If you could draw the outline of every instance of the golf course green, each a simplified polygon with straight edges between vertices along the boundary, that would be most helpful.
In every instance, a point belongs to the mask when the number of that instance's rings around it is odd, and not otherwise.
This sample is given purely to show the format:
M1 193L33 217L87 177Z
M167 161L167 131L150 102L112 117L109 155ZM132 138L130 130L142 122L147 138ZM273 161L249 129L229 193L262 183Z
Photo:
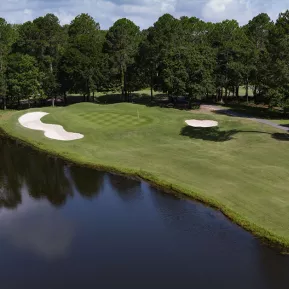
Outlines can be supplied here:
M288 176L289 166L289 142L283 136L284 132L263 124L248 120L210 113L181 111L170 109L131 104L100 105L88 103L83 103L61 108L48 108L34 109L18 112L10 112L0 115L0 128L10 136L24 141L37 148L77 163L106 170L119 172L141 177L156 184L185 194L219 209L232 220L265 241L289 249L289 180ZM19 124L18 119L21 115L34 111L42 111L50 113L41 120L46 123L62 125L66 131L84 134L84 139L67 142L47 139L42 132L26 129ZM184 122L189 119L214 120L219 122L219 128L198 128L188 127Z

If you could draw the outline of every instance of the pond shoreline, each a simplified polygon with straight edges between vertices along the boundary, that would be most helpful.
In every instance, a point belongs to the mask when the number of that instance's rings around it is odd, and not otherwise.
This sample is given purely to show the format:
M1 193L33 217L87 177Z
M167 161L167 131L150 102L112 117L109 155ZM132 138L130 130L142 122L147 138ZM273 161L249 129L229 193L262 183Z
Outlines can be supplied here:
M278 252L285 255L289 254L289 240L281 237L249 221L243 217L214 199L205 197L198 193L187 190L177 185L172 184L157 178L150 173L142 170L136 171L131 169L84 162L77 159L73 159L58 153L54 150L47 149L14 135L8 133L5 129L0 127L0 137L5 137L41 152L58 158L62 160L66 163L76 165L114 174L133 179L142 180L147 182L156 188L160 189L166 193L174 195L185 199L199 202L202 204L219 211L230 220L230 221L244 229L260 240L260 242L272 248Z

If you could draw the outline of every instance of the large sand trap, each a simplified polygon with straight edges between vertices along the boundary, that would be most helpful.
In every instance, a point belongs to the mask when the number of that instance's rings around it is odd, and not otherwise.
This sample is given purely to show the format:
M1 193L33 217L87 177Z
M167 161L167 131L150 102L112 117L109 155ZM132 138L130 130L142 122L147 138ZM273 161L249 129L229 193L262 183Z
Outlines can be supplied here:
M188 126L197 127L201 127L205 128L214 127L218 126L218 122L217 121L207 120L187 120L185 121Z
M57 140L66 141L81 139L84 137L82 134L74 133L67 132L63 127L59 125L49 124L45 124L41 122L41 118L48 114L49 113L41 112L33 112L25 114L18 119L19 123L24 127L34 130L37 130L44 131L44 135L48 138Z

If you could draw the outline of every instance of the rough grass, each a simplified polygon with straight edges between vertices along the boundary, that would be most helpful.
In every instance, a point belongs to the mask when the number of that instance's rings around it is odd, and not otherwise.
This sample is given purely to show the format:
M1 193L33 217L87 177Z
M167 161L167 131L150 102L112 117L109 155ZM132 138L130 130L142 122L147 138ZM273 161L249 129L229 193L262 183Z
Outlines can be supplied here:
M70 142L64 142L46 139L42 132L25 129L18 122L18 117L28 111L14 113L8 118L0 118L0 126L7 134L27 142L37 148L56 154L69 160L94 167L140 176L159 185L183 193L220 209L233 220L258 236L277 245L289 247L289 181L288 177L289 161L289 143L286 138L278 138L283 132L262 124L221 115L186 112L171 109L149 108L145 106L129 104L101 105L83 103L64 108L53 108L37 109L51 113L43 118L44 122L63 125L66 130L85 134L84 139ZM186 127L184 121L191 118L202 119L213 119L219 121L219 128L205 129L197 129Z
M280 125L287 125L289 128L289 119L275 119L271 121L273 122Z
M0 124L7 120L15 113L17 112L13 110L0 110Z

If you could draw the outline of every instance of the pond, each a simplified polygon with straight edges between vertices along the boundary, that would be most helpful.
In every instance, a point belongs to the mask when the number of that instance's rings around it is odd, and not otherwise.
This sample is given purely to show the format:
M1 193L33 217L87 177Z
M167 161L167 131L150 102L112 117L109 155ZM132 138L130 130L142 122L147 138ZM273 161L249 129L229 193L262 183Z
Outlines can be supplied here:
M11 141L0 139L0 289L27 288L31 289L96 288L152 289L156 288L235 289L280 289L289 287L289 257L280 255L273 250L263 245L250 234L229 221L220 213L201 204L172 196L155 189L147 183L89 169L68 165L62 161L38 152Z

